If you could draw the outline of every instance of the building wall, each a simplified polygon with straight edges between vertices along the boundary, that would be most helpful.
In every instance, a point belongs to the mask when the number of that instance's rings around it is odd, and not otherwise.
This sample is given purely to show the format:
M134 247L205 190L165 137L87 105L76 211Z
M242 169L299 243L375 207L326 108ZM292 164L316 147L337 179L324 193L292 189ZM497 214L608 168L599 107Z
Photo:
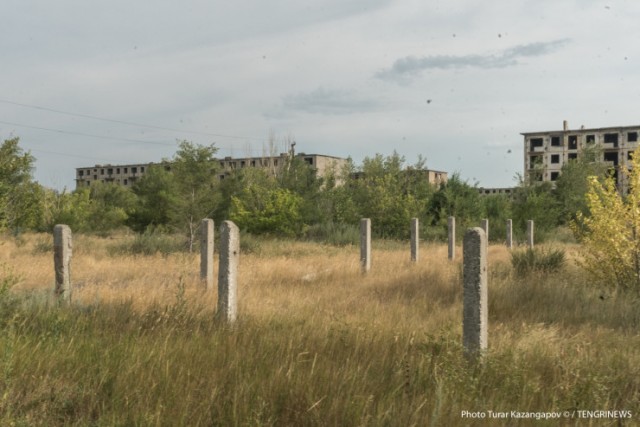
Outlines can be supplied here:
M553 131L522 133L524 137L524 167L525 177L528 182L553 182L558 179L563 165L572 159L576 159L585 148L591 146L599 148L601 152L597 160L610 166L616 178L618 186L622 191L626 191L626 184L621 169L628 167L630 156L638 146L638 139L640 135L640 125L632 126L570 130L565 122L562 130Z
M145 174L149 167L155 163L145 163L141 164L115 165L97 165L89 167L76 168L76 188L89 186L92 182L113 183L124 186L130 187ZM217 159L220 168L217 178L222 179L234 170L249 167L265 168L270 170L274 173L287 162L287 153L278 156L270 157L227 158ZM334 168L339 173L346 163L346 159L330 156L300 153L295 156L299 157L317 171L318 176L324 176ZM165 163L165 168L170 168L170 163Z

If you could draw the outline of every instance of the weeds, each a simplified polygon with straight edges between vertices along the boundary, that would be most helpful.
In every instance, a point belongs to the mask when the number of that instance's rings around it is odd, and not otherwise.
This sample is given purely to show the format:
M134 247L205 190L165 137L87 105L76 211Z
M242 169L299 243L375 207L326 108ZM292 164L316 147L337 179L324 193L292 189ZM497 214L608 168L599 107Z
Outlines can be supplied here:
M525 275L534 272L541 272L545 273L556 272L564 268L566 261L565 252L560 249L549 249L529 248L525 250L516 250L511 253L511 263L517 275Z

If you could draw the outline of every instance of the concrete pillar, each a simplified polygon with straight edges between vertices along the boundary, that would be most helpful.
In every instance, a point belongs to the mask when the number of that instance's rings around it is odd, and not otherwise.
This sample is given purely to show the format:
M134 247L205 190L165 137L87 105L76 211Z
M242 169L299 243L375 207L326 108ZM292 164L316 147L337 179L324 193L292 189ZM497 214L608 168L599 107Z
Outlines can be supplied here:
M54 225L53 233L54 243L54 257L55 279L55 285L54 294L62 301L71 302L71 294L70 263L72 255L72 234L69 225Z
M362 272L364 273L368 272L371 268L371 219L365 218L361 219L360 226L360 259Z
M451 216L448 219L448 260L455 260L455 217Z
M487 348L488 331L487 333L488 317L487 265L487 249L486 236L482 228L476 227L467 230L464 237L463 246L463 343L465 354L469 359L475 359Z
M232 221L224 221L220 228L221 237L220 242L219 268L218 281L218 318L223 321L229 323L235 322L237 315L237 273L239 261L240 250L239 229Z
M489 238L489 220L487 219L482 219L481 222L481 227L484 231L486 236L487 242L488 244Z
M204 284L207 291L213 291L214 280L213 276L214 248L214 221L211 219L204 219L201 221L200 240L200 251L201 255L200 264L200 273L201 279Z
M527 244L529 249L533 249L534 247L534 221L532 220L528 220L527 223Z
M411 228L410 232L411 236L411 262L417 262L419 257L419 218L411 218Z
M506 222L506 245L508 249L512 249L513 247L513 234L512 223L512 219L507 219Z

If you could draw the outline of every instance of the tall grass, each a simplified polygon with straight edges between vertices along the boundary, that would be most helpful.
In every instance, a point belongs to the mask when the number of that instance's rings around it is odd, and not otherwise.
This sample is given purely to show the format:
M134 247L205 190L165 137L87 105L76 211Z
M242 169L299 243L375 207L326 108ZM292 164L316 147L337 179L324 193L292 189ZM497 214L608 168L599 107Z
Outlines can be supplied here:
M239 289L239 321L233 329L214 322L216 294L203 294L196 256L182 254L146 256L109 255L109 239L78 238L73 261L74 305L60 308L49 299L53 278L51 255L32 250L39 238L27 236L19 248L10 241L0 243L0 256L15 277L21 277L10 293L21 301L0 312L0 425L294 425L400 425L490 425L486 420L463 419L460 411L548 411L582 409L640 410L640 312L634 299L605 297L570 262L560 272L518 276L511 265L509 253L500 246L489 247L490 348L483 363L470 366L462 356L460 262L448 263L445 245L423 245L419 264L410 263L408 247L387 244L374 252L371 274L361 275L356 248L273 240L260 241L260 254L241 254ZM532 425L527 421L511 419L501 425ZM565 423L578 426L590 421L574 419ZM573 247L566 247L569 260L573 255Z

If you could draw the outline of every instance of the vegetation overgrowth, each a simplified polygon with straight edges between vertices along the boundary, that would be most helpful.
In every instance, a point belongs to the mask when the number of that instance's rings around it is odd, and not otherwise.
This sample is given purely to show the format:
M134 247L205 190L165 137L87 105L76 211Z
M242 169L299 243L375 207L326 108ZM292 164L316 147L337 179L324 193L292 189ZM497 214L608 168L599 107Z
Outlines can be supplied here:
M564 253L567 261L552 272L541 270L516 275L509 251L501 245L489 246L489 350L482 364L469 364L461 353L462 294L460 261L448 262L445 244L422 244L420 263L410 263L408 245L398 241L374 241L372 272L361 275L357 247L252 236L254 251L241 254L239 285L239 322L231 328L214 322L216 293L204 294L200 281L197 256L184 251L139 255L124 250L136 237L124 234L107 237L76 235L72 265L73 305L60 307L52 300L53 272L49 235L22 234L18 238L6 234L0 241L0 376L0 425L279 425L400 425L541 425L541 421L529 419L497 420L462 418L462 411L506 411L537 412L591 410L628 410L636 420L640 413L640 314L637 296L602 292L574 262L579 247L573 243L553 246ZM559 424L584 426L594 420L562 418Z

